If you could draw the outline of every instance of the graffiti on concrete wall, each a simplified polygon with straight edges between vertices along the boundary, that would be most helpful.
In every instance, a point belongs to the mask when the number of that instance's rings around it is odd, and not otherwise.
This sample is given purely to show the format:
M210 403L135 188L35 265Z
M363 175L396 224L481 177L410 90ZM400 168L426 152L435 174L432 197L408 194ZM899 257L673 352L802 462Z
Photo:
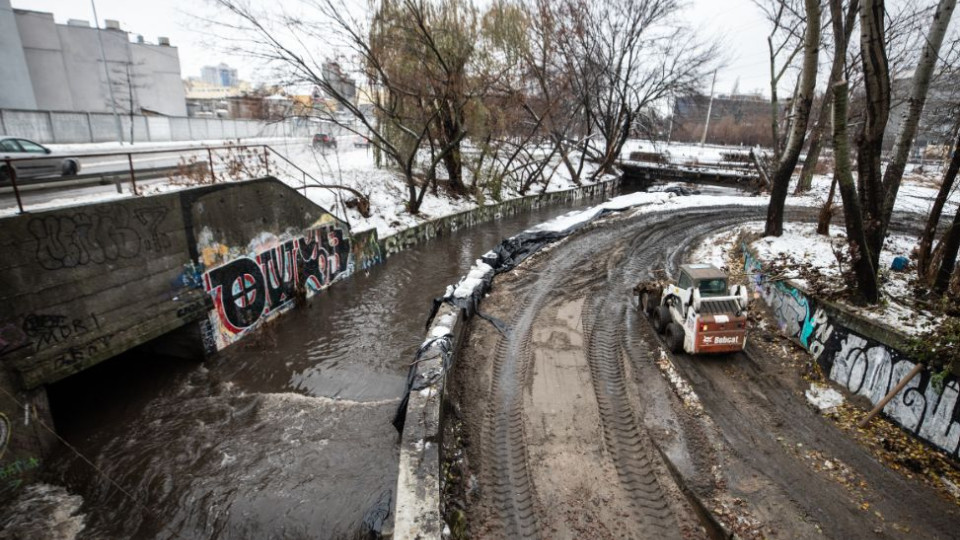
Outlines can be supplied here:
M348 271L351 273L356 270L367 270L374 266L382 263L384 258L382 249L379 243L376 228L371 230L352 234L352 256L351 261L356 268L351 267Z
M163 206L150 206L137 208L131 211L124 205L114 205L95 211L80 211L72 213L33 218L27 225L27 229L37 243L36 260L46 270L55 270L135 258L145 252L160 252L172 246L170 238L159 229L169 210Z
M761 271L761 263L745 250L745 271L753 276L753 287L775 314L782 333L798 342L804 347L818 360L823 353L826 344L832 336L834 328L823 308L815 308L811 300L801 291L784 280L767 281Z
M789 283L783 281L771 282L765 279L760 263L744 248L746 256L745 271L752 276L754 289L772 310L783 332L810 352L822 369L832 380L853 393L867 398L874 404L878 403L916 364L892 347L856 333L846 328L812 298ZM960 408L957 401L960 396L960 382L952 375L945 380L943 391L938 393L932 382L930 372L924 371L895 396L882 410L886 415L906 430L955 457L960 457Z
M349 274L351 262L351 241L338 224L328 224L310 230L300 236L284 240L266 235L257 239L255 252L237 257L222 265L207 270L203 275L204 290L212 297L214 309L209 318L209 328L204 332L208 347L216 350L223 349L263 322L293 307L295 298L301 294L308 298Z
M425 240L488 220L546 204L592 196L604 195L615 187L616 181L602 184L508 201L502 204L486 206L425 223L398 233L380 241L375 230L366 231L350 236L338 221L327 214L304 235L287 232L281 235L265 233L246 246L233 246L214 240L214 233L207 228L199 232L197 245L199 257L196 268L202 269L203 287L212 299L214 307L202 329L203 342L208 351L220 350L239 339L265 321L294 306L293 300L301 293L308 297L358 270L366 270L384 261L387 257ZM181 278L181 285L190 286L193 282L191 272L185 271Z
M7 322L0 325L0 357L29 346L31 343L30 339L22 329L20 324L12 322Z

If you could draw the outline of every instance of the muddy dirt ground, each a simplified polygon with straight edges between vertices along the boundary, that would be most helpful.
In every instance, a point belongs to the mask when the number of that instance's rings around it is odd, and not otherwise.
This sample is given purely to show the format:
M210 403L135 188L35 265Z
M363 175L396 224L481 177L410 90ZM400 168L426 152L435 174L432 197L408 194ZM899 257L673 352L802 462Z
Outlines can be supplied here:
M744 353L707 357L669 354L643 314L636 310L629 292L634 284L662 270L674 276L688 249L707 236L744 221L760 217L758 210L743 208L706 208L661 215L636 215L605 220L532 257L510 273L498 276L480 311L504 323L501 327L474 317L454 372L448 418L457 418L463 458L456 467L462 480L448 490L448 507L463 508L467 538L715 538L734 532L741 538L955 538L960 527L960 508L956 500L888 467L807 404L803 395L811 362L777 334L774 326L757 319Z

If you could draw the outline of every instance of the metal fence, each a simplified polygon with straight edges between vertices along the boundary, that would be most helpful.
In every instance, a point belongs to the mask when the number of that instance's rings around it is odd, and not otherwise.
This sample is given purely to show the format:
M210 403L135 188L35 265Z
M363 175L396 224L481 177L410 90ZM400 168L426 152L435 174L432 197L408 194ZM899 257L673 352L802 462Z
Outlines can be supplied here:
M281 122L270 122L251 120L208 118L127 115L121 117L123 140L131 143L131 120L133 124L133 142L157 142L238 139L260 137L309 136L320 128L305 120L292 119ZM97 113L0 109L0 135L19 137L46 144L118 142L118 136L115 119L111 113Z

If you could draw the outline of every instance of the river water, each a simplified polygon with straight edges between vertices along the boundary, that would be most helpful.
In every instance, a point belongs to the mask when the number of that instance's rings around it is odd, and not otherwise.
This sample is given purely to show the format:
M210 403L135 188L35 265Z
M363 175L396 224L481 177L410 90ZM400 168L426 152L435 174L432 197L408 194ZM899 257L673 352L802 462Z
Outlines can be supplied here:
M50 387L50 396L58 431L96 466L97 470L64 446L55 453L43 480L82 497L86 526L79 538L289 539L306 538L373 538L385 521L392 505L397 473L398 433L390 423L405 389L406 372L422 339L432 299L467 271L474 261L504 238L544 220L591 203L560 205L454 232L390 257L386 263L337 284L259 332L201 364L133 351Z

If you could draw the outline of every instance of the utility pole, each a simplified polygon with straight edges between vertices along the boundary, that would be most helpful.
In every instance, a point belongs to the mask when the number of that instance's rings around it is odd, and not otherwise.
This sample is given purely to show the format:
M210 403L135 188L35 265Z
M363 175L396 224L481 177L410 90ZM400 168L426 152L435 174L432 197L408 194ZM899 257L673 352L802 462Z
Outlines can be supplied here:
M705 143L706 137L707 137L712 109L712 105L714 98L714 91L716 79L717 72L715 69L713 76L711 85L710 96L703 133L700 144L702 147Z
M667 137L666 141L668 146L671 140L675 114L676 108L676 97L674 97L674 103L669 112L670 116Z
M121 144L124 142L122 126L120 118L118 114L112 88L112 82L110 77L109 70L105 54L99 21L95 4L95 0L91 0L94 18L95 30L96 28L101 59L103 63L106 79L108 91L108 97L110 101L112 112L114 117L119 141Z

